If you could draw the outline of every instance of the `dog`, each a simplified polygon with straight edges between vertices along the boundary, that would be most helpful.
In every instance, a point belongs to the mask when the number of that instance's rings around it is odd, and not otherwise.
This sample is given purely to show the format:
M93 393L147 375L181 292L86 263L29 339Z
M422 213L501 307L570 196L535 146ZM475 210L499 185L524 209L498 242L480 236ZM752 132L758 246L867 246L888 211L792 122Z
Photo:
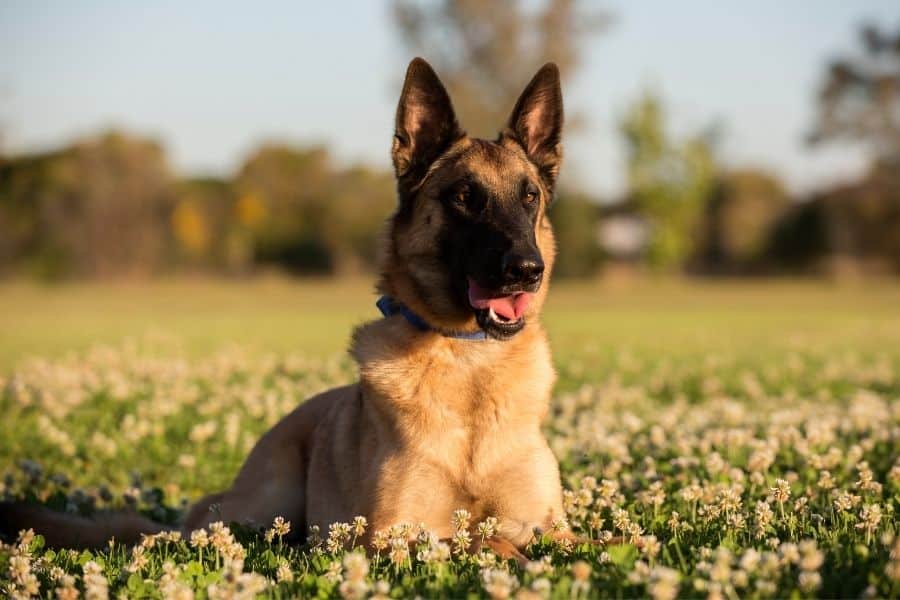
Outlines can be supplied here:
M397 181L398 207L386 226L378 285L384 317L356 328L349 351L358 365L359 382L311 397L259 439L229 490L205 497L188 511L181 528L186 534L213 521L267 523L281 515L301 531L365 516L371 532L399 523L421 523L440 538L452 537L451 519L455 509L466 508L475 520L497 517L496 535L485 542L505 557L517 557L538 531L547 532L564 514L558 463L541 430L555 379L547 337L539 322L555 254L555 240L546 210L553 198L562 157L563 104L558 68L551 62L542 67L524 89L499 136L491 141L468 136L460 127L446 89L427 61L417 57L409 64L398 105L391 154ZM1 514L14 530L33 526L53 546L103 546L111 536L126 544L167 528L136 515L117 513L88 518L71 517L39 507L16 504L4 506Z

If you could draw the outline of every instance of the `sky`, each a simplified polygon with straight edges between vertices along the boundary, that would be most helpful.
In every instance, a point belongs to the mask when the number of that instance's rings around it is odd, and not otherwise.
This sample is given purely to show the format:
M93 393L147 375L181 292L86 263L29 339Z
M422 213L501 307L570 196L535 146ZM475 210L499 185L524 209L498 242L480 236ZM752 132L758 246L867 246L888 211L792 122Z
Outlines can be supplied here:
M172 1L44 0L4 0L0 5L0 142L5 151L15 153L49 149L114 126L161 140L175 169L186 175L229 175L262 140L326 144L340 160L388 168L393 113L408 55L397 39L387 4L373 1L289 2ZM856 28L864 21L900 27L900 4L896 0L722 1L586 1L587 5L612 13L614 26L586 43L583 66L563 86L567 110L586 116L587 126L566 138L565 178L602 198L613 199L624 190L624 149L615 124L629 104L649 88L663 97L671 130L680 136L717 124L720 133L716 154L726 167L757 167L775 172L795 193L804 194L859 174L867 162L863 149L843 144L812 150L803 142L814 120L815 96L829 58L857 52Z

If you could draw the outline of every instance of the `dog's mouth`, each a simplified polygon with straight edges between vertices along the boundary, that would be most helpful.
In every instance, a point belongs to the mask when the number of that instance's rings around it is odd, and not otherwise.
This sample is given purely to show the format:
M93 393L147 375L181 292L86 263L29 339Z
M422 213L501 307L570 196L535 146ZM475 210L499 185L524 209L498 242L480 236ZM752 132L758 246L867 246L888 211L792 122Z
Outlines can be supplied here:
M476 320L481 328L489 335L497 339L508 339L524 328L525 324L525 314L532 300L538 284L532 289L522 289L512 290L508 289L490 290L479 285L470 277L468 283L468 298L470 306L474 309Z

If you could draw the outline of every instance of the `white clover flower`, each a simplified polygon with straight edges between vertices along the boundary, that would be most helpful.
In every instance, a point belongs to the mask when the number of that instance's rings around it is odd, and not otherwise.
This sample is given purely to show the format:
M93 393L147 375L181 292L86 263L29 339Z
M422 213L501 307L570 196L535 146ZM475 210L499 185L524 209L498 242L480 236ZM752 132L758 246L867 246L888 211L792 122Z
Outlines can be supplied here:
M361 600L367 597L370 587L368 583L363 580L344 580L338 587L339 595L345 600Z
M390 547L389 558L392 563L396 565L401 566L409 560L409 543L406 539L394 537L390 539Z
M531 582L530 589L542 598L548 598L553 587L551 583L546 577L538 577Z
M648 564L642 560L637 560L634 564L632 571L628 573L627 578L628 582L635 585L647 583L650 573L650 569Z
M552 573L553 571L553 567L549 556L545 556L538 560L528 561L525 566L525 571L533 576L537 576Z
M572 565L571 569L573 580L571 592L574 597L586 596L590 591L590 577L592 570L589 564L583 560L579 560Z
M350 541L352 526L348 523L337 522L329 525L329 530L327 539L325 543L327 552L336 553L344 549L345 545Z
M133 573L141 571L148 563L148 558L144 555L145 551L145 546L136 546L132 548L132 554L130 563L126 566L126 570Z
M32 571L32 563L30 557L26 554L15 554L9 558L8 573L16 591L22 591L22 597L28 597L35 596L39 593L40 587L40 583L35 575Z
M504 569L494 568L490 568L481 570L482 586L492 600L502 600L510 597L511 595L519 585L518 579L514 576Z
M364 580L369 571L369 562L363 552L352 552L346 555L343 560L344 576L346 580L355 581Z
M464 509L457 509L452 513L451 522L455 531L466 530L470 527L471 515L469 511Z
M495 535L498 523L498 519L495 517L487 517L476 526L476 531L481 539L484 540L491 538Z
M429 564L434 564L445 563L449 561L451 557L451 548L447 543L438 541L437 539L433 539L428 542L427 547L420 550L417 555L417 559L421 562Z
M837 485L830 471L826 470L820 470L819 477L816 485L821 489L827 491L832 489Z
M207 596L214 600L237 599L250 599L255 598L269 587L268 581L261 575L253 572L243 573L244 559L229 559L225 560L223 579L218 583L211 584L207 588Z
M374 595L371 597L375 600L386 600L389 596L391 592L390 584L384 580L377 580L373 586Z
M647 592L653 600L673 600L678 596L680 576L675 569L657 566L650 570Z
M810 593L816 590L821 586L822 580L820 574L814 571L801 571L798 577L798 584L801 590L805 592Z
M216 549L221 552L225 552L234 542L234 538L229 528L221 521L217 521L209 524L209 543Z
M562 517L555 519L551 522L551 530L557 533L569 530L569 525L566 519Z
M60 586L54 589L57 600L76 600L79 598L80 594L79 590L75 587L75 577L68 575L63 575L59 580Z
M631 523L629 513L623 509L617 508L612 511L612 520L614 527L623 533L627 531Z
M367 519L363 516L356 516L353 521L353 534L357 537L363 536L365 532L368 525Z
M204 548L209 545L210 541L209 537L205 529L199 529L191 532L190 539L190 543L191 547Z
M105 600L108 596L108 582L106 578L102 573L100 565L94 561L88 561L82 566L83 576L83 581L85 588L85 598L88 600Z
M389 532L384 530L378 530L373 534L371 543L372 547L379 551L386 549L390 543L390 539Z
M775 487L770 488L770 490L772 497L776 502L783 503L789 499L791 495L790 483L786 480L780 478L775 480Z
M659 553L662 547L656 536L652 535L641 537L639 546L642 553L649 558L655 558Z
M457 554L466 554L472 542L471 536L467 530L462 527L455 532L452 539L453 543L453 551Z
M343 579L342 566L340 562L336 561L331 561L323 577L328 581L332 583L340 583Z
M758 551L752 548L748 548L742 555L738 565L746 572L751 574L755 572L761 561L761 557Z
M492 552L482 550L482 551L477 554L473 557L476 564L481 568L486 568L493 567L497 565L497 555Z
M291 529L291 522L286 520L281 516L276 516L273 522L272 529L276 532L274 533L280 537L290 534Z
M754 530L754 534L757 539L764 537L774 517L774 514L768 502L764 501L758 501L754 510L754 519L755 523Z
M656 481L650 485L647 489L638 494L638 500L641 502L650 506L657 507L661 506L665 502L666 496L662 482Z
M751 473L766 473L775 460L775 452L770 446L765 446L755 450L748 459L748 463L747 467Z
M800 553L798 545L792 542L784 542L779 547L779 553L782 564L787 565L797 564L800 560Z
M867 540L876 532L882 519L882 510L880 505L876 504L868 504L863 506L859 514L860 522L855 525L855 528L862 529L866 532Z
M294 581L294 574L290 566L287 561L281 560L279 564L276 571L276 579L279 583L286 582L290 582Z

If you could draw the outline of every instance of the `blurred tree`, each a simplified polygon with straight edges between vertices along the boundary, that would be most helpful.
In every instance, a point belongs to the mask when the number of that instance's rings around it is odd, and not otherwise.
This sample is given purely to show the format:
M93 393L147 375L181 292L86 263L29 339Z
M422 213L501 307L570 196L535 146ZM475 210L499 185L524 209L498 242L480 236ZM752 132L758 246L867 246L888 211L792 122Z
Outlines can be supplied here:
M490 2L475 0L393 0L393 15L402 42L411 53L422 55L434 66L449 91L462 123L474 135L492 137L504 124L519 93L540 65L551 60L557 63L564 77L569 78L577 70L581 45L588 35L604 30L611 21L606 13L586 12L577 0L544 0L538 7L515 0L497 0Z
M790 200L781 182L773 175L767 172L751 169L743 169L721 173L717 179L702 218L703 224L700 245L694 259L694 266L700 270L724 273L737 273L759 268L772 229L788 208Z
M10 236L11 240L1 252L27 256L32 271L43 277L59 277L71 275L98 277L152 272L163 267L168 237L168 218L172 201L172 181L162 149L156 142L114 132L81 141L59 152L8 160L0 168L0 222L0 237Z
M836 277L867 275L900 274L900 173L895 169L876 168L858 182L840 185L815 195L807 201L793 205L773 230L768 245L767 252L770 263L781 270L825 273Z
M235 189L245 205L238 204L238 210L245 209L249 198L255 198L265 219L253 229L255 261L263 263L278 264L297 272L320 273L330 272L334 267L326 230L330 186L334 181L328 151L321 147L297 148L279 144L266 144L253 153L240 169L235 181Z
M48 188L52 187L51 166L63 156L61 152L0 159L0 274L14 274L26 259L34 260L41 253L47 254L49 245L41 233L38 199L47 193ZM50 276L54 273L48 272L43 276ZM47 257L43 262L49 262Z
M208 253L211 239L210 225L200 203L195 199L188 197L179 201L176 205L172 217L172 224L175 235L181 246L189 255L199 257Z
M620 123L620 129L627 146L629 197L650 226L650 237L647 250L647 259L651 265L660 268L670 268L682 265L693 250L701 213L711 193L715 176L715 167L708 135L695 135L682 142L671 141L666 131L662 104L656 96L647 92L627 111Z
M874 162L868 173L854 184L838 186L814 197L802 211L795 211L773 239L773 254L804 258L805 264L824 264L831 274L875 272L889 270L900 272L900 139L900 28L892 32L874 25L865 25L859 29L862 52L853 57L843 57L831 63L818 95L818 117L809 140L814 143L843 139L860 141L871 149ZM810 239L802 244L788 241L789 234L810 233Z
M586 277L596 274L602 258L602 253L597 243L597 235L598 209L596 204L583 194L562 189L550 207L549 212L557 239L558 250L553 275L561 277Z
M840 58L831 63L818 95L819 112L810 141L816 143L844 138L862 141L871 148L877 161L900 169L900 28L893 34L874 25L865 25L859 31L864 53L852 58Z
M389 171L378 171L362 166L352 166L336 174L333 195L331 216L327 228L328 236L340 242L333 247L337 254L336 267L339 274L355 273L364 270L373 270L377 265L377 256L379 241L387 219L396 206L395 179Z
M276 264L301 273L350 273L374 265L376 240L383 223L395 204L394 180L388 172L377 172L363 167L335 168L327 151L322 148L296 148L283 145L266 145L253 154L240 170L235 182L238 198L235 211L238 220L254 241L255 257L258 262Z
M216 269L223 268L237 273L248 268L252 256L248 241L242 256L236 261L230 252L236 227L232 212L234 194L229 180L206 177L185 179L178 182L176 190L176 202L170 219L173 236L176 246L173 250L172 260L177 266L201 269Z
M172 205L172 178L161 146L155 141L131 137L117 132L113 132L77 144L59 167L59 194L44 198L41 215L48 221L55 221L51 227L58 232L62 246L72 255L76 271L92 276L148 273L159 269L162 265L168 232L166 220Z

